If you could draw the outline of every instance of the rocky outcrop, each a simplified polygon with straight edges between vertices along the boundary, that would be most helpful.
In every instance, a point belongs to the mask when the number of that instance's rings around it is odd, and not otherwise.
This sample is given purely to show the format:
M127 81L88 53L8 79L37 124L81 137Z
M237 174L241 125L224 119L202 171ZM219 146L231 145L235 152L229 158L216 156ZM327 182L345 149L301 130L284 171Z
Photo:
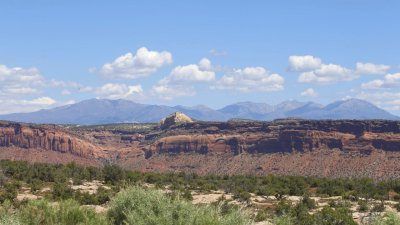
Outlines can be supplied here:
M70 153L70 154L86 158L96 158L100 152L100 148L89 142L67 131L55 126L45 125L41 126L7 122L0 122L0 147L14 147L28 149L41 149L63 153Z
M194 122L193 121L191 118L184 114L180 112L176 112L172 114L161 120L160 124L160 128L162 129L166 129L174 125L190 123Z
M151 146L152 155L157 153L161 154L170 153L188 153L190 152L202 154L213 153L232 153L236 155L243 153L260 153L264 154L271 153L298 153L310 152L322 149L336 149L345 152L352 152L369 153L374 150L392 151L396 151L400 152L400 123L393 121L313 121L293 120L291 121L279 121L270 123L252 122L230 123L198 123L184 124L164 133L162 137L155 141Z

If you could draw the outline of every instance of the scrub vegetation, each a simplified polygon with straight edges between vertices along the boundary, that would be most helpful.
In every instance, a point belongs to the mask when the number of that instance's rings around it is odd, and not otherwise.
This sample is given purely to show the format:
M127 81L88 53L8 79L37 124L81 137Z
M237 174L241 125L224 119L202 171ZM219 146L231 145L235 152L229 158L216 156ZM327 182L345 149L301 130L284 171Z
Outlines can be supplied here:
M229 225L260 224L298 224L311 225L338 224L342 225L363 224L399 224L400 219L397 213L400 189L400 180L394 180L377 182L367 178L343 179L289 176L217 176L213 175L203 176L181 173L144 173L124 170L116 165L107 165L101 168L79 166L75 164L59 165L2 160L0 164L0 224L98 224L155 224ZM219 196L215 201L199 202L199 196L206 198L210 196ZM356 212L359 218L355 219Z

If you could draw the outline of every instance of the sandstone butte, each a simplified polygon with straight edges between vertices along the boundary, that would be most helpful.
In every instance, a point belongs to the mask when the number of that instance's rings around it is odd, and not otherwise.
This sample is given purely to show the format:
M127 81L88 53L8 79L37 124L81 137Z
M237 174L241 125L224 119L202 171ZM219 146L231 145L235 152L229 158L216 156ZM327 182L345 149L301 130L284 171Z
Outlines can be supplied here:
M186 123L192 123L193 121L191 118L184 114L180 112L176 112L168 116L160 121L160 128L162 129L166 129L174 125Z
M167 122L168 117L162 125L163 129L156 126L146 130L129 132L116 129L75 129L54 125L40 125L5 122L0 122L0 158L35 162L66 163L73 161L86 165L100 165L105 162L116 163L127 169L143 171L170 172L181 171L202 174L246 174L263 175L270 174L337 177L369 177L377 179L400 178L400 121L388 121L372 120L364 121L342 120L279 120L272 122L239 121L235 122L194 122L185 118L182 122L172 117L173 123Z

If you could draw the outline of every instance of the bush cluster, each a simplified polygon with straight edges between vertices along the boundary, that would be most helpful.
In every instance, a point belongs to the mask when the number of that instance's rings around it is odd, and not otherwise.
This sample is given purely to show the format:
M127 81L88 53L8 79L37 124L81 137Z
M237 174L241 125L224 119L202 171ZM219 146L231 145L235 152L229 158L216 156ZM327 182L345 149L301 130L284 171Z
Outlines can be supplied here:
M17 209L0 212L1 216L0 225L49 225L56 225L54 224L67 225L84 224L91 225L105 225L110 224L107 218L103 215L96 214L94 210L87 208L82 208L76 201L72 200L61 201L55 204L51 204L46 200L37 200L33 201L29 201L27 204L21 206Z
M245 203L251 204L251 193L262 196L276 196L280 201L273 210L259 210L253 220L260 221L274 217L274 224L283 224L326 225L330 224L351 225L355 224L349 211L350 201L358 202L358 210L372 213L383 212L385 208L383 200L398 198L400 191L400 180L394 180L377 182L366 178L342 179L333 179L310 177L288 176L246 176L242 175L228 176L207 175L199 176L195 174L175 173L145 173L124 170L116 165L107 165L101 168L79 166L73 163L65 165L53 165L49 164L2 160L0 164L0 225L7 224L136 224L197 224L202 225L251 224L252 220L248 213L240 208L227 203L223 198L218 203L205 206L194 206L190 202L193 198L190 191L209 192L215 190L223 190L227 193L233 193L233 198ZM45 196L45 200L22 202L14 201L21 186L27 185L34 193L45 187L51 186L51 192ZM93 180L99 180L106 183L111 189L99 188L96 194L92 194L76 191L71 188L71 181L74 185ZM331 201L323 210L316 210L316 202L309 197L310 195L325 196L342 196L344 200L340 201ZM393 214L386 215L373 220L370 224L397 224L400 219ZM96 214L93 210L85 208L81 205L100 205L108 203L111 207L107 214ZM153 189L138 188L143 183L149 183L160 189L167 187L171 190L167 195ZM303 196L302 200L295 205L285 200L285 195ZM370 199L381 200L369 208L368 203ZM400 210L399 203L394 207ZM55 205L50 202L59 202Z
M312 214L308 213L315 208L315 204L312 200L305 196L298 204L292 205L290 203L283 201L279 203L276 209L276 214L277 216L274 220L274 224L279 225L289 224L308 225L357 225L357 223L353 220L352 215L349 209L342 207L332 208L328 206L324 207L321 211L318 211Z
M130 187L117 194L111 202L110 209L107 214L96 214L92 209L80 206L75 200L62 200L55 204L50 203L46 200L38 200L30 201L16 209L10 209L10 206L5 206L0 211L0 225L11 225L15 224L28 225L74 225L78 224L93 225L109 225L113 224L118 225L126 224L133 225L234 225L248 225L252 224L252 220L247 212L236 208L228 211L223 210L221 206L196 206L185 200L169 197L158 190L152 189L145 189L138 187Z
M311 190L316 190L316 195L321 196L342 196L347 199L352 200L357 200L358 198L384 200L389 198L388 194L390 191L400 193L400 180L393 180L377 182L367 178L341 179L334 179L311 177L289 176L276 176L272 175L262 176L247 176L242 175L226 176L206 175L208 176L199 176L195 174L175 173L144 173L133 171L127 171L122 169L116 165L107 165L102 168L86 167L79 166L73 163L65 165L55 165L39 163L30 164L29 162L2 160L0 163L0 185L7 182L6 179L11 179L24 182L31 186L32 191L40 189L45 182L66 183L71 179L74 184L79 184L83 181L101 180L110 185L121 186L128 184L147 183L155 184L158 187L169 186L171 189L183 192L188 189L193 190L197 190L205 192L215 190L223 190L228 193L234 193L235 197L243 201L248 200L248 193L254 193L258 195L271 195L281 198L285 195L292 195L301 196L309 194Z

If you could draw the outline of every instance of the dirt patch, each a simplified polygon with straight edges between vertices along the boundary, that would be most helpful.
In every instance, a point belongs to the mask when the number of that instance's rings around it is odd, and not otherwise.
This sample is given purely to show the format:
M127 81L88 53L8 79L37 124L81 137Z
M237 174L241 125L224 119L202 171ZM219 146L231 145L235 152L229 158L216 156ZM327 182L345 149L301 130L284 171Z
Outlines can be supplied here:
M74 190L79 191L83 193L86 193L93 194L97 193L97 190L101 187L108 190L111 189L110 187L106 186L101 182L96 180L89 182L84 182L80 185L73 185L70 187Z

